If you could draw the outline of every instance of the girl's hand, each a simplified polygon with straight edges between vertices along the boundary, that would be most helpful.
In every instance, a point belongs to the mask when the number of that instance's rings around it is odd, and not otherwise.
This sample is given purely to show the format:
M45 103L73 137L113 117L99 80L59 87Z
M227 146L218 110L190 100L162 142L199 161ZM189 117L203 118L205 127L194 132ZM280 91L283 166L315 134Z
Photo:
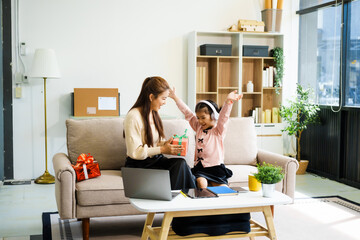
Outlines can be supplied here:
M182 152L183 148L183 146L179 145L172 145L171 143L173 140L172 136L168 141L165 142L163 146L161 146L161 153L173 155L177 155Z
M237 90L233 90L235 91L230 92L227 97L227 101L228 103L232 103L233 101L237 101L241 99L243 96L243 94L237 94Z
M176 97L175 88L174 86L172 90L170 87L169 92L169 97L175 100Z

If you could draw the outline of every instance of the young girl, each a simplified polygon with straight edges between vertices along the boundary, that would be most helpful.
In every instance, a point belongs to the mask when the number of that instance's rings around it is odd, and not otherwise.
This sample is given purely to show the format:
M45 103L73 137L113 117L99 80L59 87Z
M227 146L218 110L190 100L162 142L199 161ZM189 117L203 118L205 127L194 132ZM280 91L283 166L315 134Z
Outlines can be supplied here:
M198 102L195 108L196 116L182 100L177 97L175 93L175 89L170 90L169 97L173 99L176 103L181 112L185 115L185 119L189 122L191 126L196 133L196 146L194 167L192 171L196 178L197 186L200 188L205 188L209 185L212 186L227 185L228 183L227 179L232 176L232 171L226 168L224 164L224 152L223 141L225 136L227 124L233 104L233 101L237 101L241 99L242 95L236 94L237 91L230 92L219 114L217 104L210 100L203 100Z

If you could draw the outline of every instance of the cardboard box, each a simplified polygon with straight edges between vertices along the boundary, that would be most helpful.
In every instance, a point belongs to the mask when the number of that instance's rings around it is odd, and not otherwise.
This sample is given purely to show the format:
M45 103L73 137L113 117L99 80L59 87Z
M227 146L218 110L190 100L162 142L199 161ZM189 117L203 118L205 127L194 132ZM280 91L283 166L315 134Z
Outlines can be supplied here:
M95 116L120 116L119 103L119 99L118 88L74 88L74 117Z

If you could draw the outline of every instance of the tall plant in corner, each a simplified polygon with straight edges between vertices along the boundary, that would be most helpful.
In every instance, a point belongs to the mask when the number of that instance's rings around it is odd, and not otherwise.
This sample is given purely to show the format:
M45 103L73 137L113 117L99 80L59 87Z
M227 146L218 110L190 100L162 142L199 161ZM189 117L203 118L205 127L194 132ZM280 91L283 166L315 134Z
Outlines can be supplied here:
M300 164L301 158L301 148L300 143L302 134L304 130L306 130L308 125L311 124L320 123L319 113L320 109L318 105L311 102L310 99L311 88L305 89L299 84L297 84L297 95L295 100L290 100L288 106L282 105L279 111L283 121L287 122L286 127L281 131L286 131L290 136L295 135L297 142L297 159Z
M275 48L271 50L270 55L275 58L274 59L276 71L274 78L274 87L278 88L281 87L283 78L284 68L284 58L283 49L280 47L275 47ZM277 92L278 94L278 91Z

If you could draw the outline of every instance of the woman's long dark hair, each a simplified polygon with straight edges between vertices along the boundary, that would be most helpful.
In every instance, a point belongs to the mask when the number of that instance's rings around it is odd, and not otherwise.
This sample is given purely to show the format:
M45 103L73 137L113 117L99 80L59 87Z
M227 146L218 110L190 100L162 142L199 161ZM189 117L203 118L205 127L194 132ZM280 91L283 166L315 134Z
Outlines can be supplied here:
M151 103L149 98L150 94L154 95L155 99L162 93L170 88L166 80L158 76L149 77L144 80L140 93L137 100L130 110L134 108L139 108L143 121L145 128L145 143L149 146L153 146L153 137L150 125L149 119L150 109ZM153 118L155 126L158 132L160 137L165 138L162 121L157 111L152 111Z

